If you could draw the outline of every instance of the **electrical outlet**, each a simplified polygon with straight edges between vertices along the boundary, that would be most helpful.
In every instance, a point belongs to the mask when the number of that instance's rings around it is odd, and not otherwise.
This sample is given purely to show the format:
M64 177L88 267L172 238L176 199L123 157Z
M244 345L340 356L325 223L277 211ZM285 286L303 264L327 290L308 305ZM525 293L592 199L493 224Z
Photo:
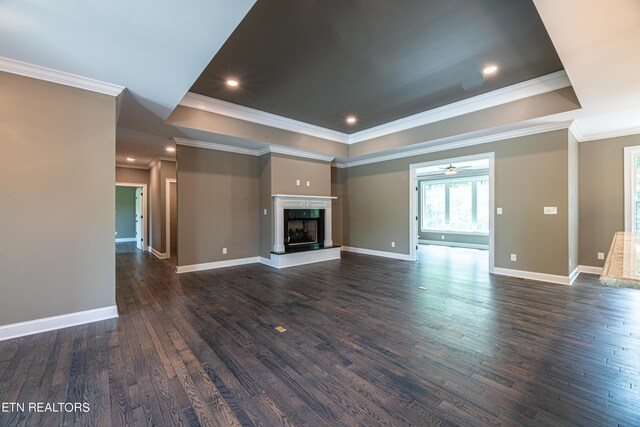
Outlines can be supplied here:
M264 214L266 217L267 213L267 209L264 209Z
M517 261L517 255L515 254L511 254L510 259L513 262Z
M543 212L546 215L556 215L557 213L557 207L544 207Z
M597 258L600 260L604 260L605 259L604 254L603 252L598 252L597 254Z
M300 186L300 180L298 180L300 179L296 180L296 185L299 186Z
M223 248L222 251L223 254L227 254L227 248Z
M502 215L503 213L503 211L501 207L498 207L496 210L497 215Z
M309 187L310 187L310 181L306 181L306 186Z
M395 248L395 242L391 242L391 247Z

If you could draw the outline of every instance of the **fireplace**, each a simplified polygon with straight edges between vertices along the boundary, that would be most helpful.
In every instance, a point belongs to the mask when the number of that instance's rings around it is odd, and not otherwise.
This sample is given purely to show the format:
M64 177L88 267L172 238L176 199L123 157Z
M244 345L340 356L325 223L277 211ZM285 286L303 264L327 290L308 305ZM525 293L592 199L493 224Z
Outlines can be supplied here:
M314 249L324 244L324 219L325 209L284 209L284 216L286 220L286 225L284 228L284 234L285 252L297 251L307 249Z
M274 203L274 239L273 254L281 254L306 251L333 247L333 242L331 236L331 202L334 197L328 196L273 195Z

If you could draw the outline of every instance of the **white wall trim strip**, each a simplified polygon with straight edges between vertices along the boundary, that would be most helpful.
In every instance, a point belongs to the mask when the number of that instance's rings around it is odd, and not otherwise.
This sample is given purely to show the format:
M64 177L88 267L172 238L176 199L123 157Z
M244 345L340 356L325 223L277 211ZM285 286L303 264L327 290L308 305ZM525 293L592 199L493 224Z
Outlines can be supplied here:
M603 267L589 266L579 265L580 273L593 274L601 275L603 270Z
M381 162L425 154L494 142L502 140L515 138L543 133L549 132L557 130L566 129L570 126L571 121L559 122L533 126L479 137L471 138L460 137L451 142L438 145L433 145L426 147L395 153L384 155L377 155L374 157L342 163L339 167L350 167Z
M116 243L132 242L136 242L137 241L136 237L133 237L129 238L117 238L115 239Z
M190 265L180 266L177 267L177 274L199 271L222 268L255 263L259 263L260 261L259 257L248 257L250 258L235 259L213 262L203 263Z
M108 95L117 97L126 87L117 85L52 69L4 57L0 57L0 71L11 73L50 82Z
M137 169L144 170L148 170L149 168L145 165L132 165L128 164L116 163L116 167L118 168Z
M464 248L477 249L488 250L490 245L486 244L477 244L457 242L442 240L443 241L434 240L430 240L420 239L417 241L421 244L434 245L440 246L455 247Z
M561 70L557 72L500 89L473 97L397 120L365 130L350 135L350 143L356 143L443 120L504 104L537 95L568 87L571 83L565 71Z
M556 90L572 85L565 71L561 70L557 72L490 92L397 120L355 133L351 135L322 127L299 121L190 92L182 99L179 105L264 125L291 131L346 144L356 143L454 117Z
M118 317L117 305L113 305L107 307L77 312L23 322L0 326L0 341L54 330L84 324L114 318Z
M348 143L349 137L347 134L296 120L239 105L217 99L194 93L188 92L178 105L238 119L285 130L342 143Z
M541 273L526 271L495 267L493 274L514 277L524 279L553 283L565 285L570 285L570 280L569 276L564 276Z
M162 253L151 247L150 250L153 255L160 259L167 259L168 257L167 253Z
M390 252L381 251L354 247L343 246L340 248L344 251L363 254L389 258L403 260L410 260L410 255Z
M580 138L574 133L574 135L579 142L584 142L598 140L613 138L632 135L640 134L640 127L633 127L635 128L618 129L607 132L598 133L585 135Z
M190 140L182 138L174 137L174 141L177 145L181 145L213 150L253 156L261 156L268 153L274 153L329 162L334 160L334 156L325 155L286 147L276 146L268 146L256 149L247 148L201 141Z
M569 284L572 285L579 275L580 273L580 268L579 266L575 266L577 267L570 273L569 278Z

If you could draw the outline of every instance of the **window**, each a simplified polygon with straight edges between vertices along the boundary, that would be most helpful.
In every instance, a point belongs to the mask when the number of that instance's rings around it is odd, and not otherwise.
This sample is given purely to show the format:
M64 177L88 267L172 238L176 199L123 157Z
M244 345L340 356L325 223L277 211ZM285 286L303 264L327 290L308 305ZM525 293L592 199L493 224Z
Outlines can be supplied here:
M488 176L456 178L445 180L421 181L421 231L444 231L485 234L489 232L489 193Z

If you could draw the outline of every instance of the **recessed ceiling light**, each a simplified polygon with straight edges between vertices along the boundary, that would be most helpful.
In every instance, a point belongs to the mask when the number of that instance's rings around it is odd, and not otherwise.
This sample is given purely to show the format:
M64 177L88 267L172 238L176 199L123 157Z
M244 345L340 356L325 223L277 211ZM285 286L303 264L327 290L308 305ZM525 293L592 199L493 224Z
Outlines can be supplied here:
M166 147L166 151L170 152L174 152L177 150L173 147Z
M490 66L486 66L483 70L483 74L491 74L495 73L498 69L499 68L495 65L488 65Z
M126 160L130 162L136 161L135 160L135 159L130 157L127 157Z
M355 116L349 116L346 118L346 122L349 124L355 124L357 120Z
M231 87L236 87L240 84L239 83L237 80L233 79L228 79L226 82L227 85Z

